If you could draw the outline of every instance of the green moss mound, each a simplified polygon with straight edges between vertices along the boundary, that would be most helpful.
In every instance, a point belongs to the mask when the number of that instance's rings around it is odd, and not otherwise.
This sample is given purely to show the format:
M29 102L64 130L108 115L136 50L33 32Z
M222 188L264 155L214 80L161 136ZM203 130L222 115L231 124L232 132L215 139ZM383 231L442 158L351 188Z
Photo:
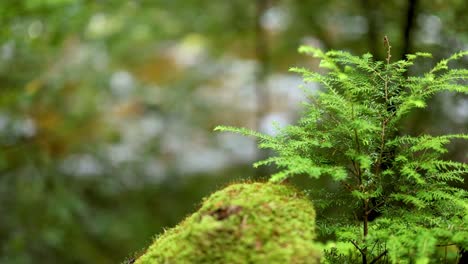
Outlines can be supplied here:
M298 263L319 263L320 253L314 244L315 212L310 201L302 196L293 188L285 185L269 183L245 183L231 185L205 199L200 209L174 228L168 230L156 239L143 255L136 260L136 264L173 263Z

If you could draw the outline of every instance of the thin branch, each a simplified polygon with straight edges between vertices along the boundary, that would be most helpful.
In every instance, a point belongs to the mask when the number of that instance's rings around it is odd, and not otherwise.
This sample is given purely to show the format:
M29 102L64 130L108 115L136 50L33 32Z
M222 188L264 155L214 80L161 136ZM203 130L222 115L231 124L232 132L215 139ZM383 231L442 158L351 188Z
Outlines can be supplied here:
M352 240L350 240L350 241L362 255L365 255L365 252L362 250L364 249L362 249Z
M381 143L379 157L377 162L376 173L378 175L380 175L381 171L381 164L383 160L383 158L385 143L386 131L387 125L393 115L389 115L386 119L382 121L381 131ZM388 68L390 64L391 54L391 46L389 40L387 36L385 36L384 39L384 45L387 50L387 56L386 60L387 62L387 66ZM388 100L389 102L388 95L389 97L388 89L389 79L388 72L385 77L384 83L385 101L387 109L388 107Z
M342 182L342 183L348 191L352 192L353 191L353 187L349 184L345 182Z
M444 247L458 245L454 243L450 243L452 244L440 244L434 245L437 247Z
M381 141L379 157L377 162L376 173L378 175L380 174L381 164L383 159L383 155L385 146L386 128L389 118L387 118L382 122L381 131Z
M375 263L381 258L387 254L387 250L384 251L371 261L369 264L373 264Z
M366 212L368 214L370 214L372 211L385 203L385 201L383 201L379 202L379 203L375 205Z
M356 129L352 129L354 130L354 136L358 153L359 155L361 154L361 150L359 140L358 134ZM355 166L356 172L357 170L359 180L359 184L362 184L362 172L360 167L359 164L356 164ZM354 107L355 106L351 105L351 116L353 120L355 119L354 112ZM355 164L354 160L353 162L353 166Z
M387 36L384 36L384 46L386 47L387 51L387 56L386 58L387 64L390 64L391 54L391 46L389 40Z
M370 249L370 253L372 253L375 247L378 243L380 241L377 240L374 244L371 250Z
M352 171L354 176L355 176L358 181L358 183L360 186L362 182L361 181L361 180L357 166L356 161L352 159L351 161L353 166L354 171Z

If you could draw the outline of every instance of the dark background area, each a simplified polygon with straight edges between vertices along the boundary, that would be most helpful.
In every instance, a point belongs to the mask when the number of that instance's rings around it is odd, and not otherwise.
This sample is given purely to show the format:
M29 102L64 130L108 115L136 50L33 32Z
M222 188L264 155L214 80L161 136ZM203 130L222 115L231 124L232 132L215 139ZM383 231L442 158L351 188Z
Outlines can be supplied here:
M468 48L468 2L463 0L390 0L330 1L258 0L210 1L206 0L102 1L78 0L5 0L0 5L0 263L117 263L150 244L155 235L174 225L196 209L201 198L230 182L267 176L269 170L254 170L250 163L270 153L257 152L253 138L211 132L216 125L232 125L252 128L267 133L274 133L271 124L275 120L280 126L294 122L301 111L300 102L304 100L301 89L320 89L313 85L304 85L299 76L287 72L290 66L306 66L316 70L317 62L296 52L300 45L312 45L325 49L342 49L357 54L370 52L380 59L386 56L382 38L387 34L392 47L392 60L400 59L408 52L422 51L433 53L434 59L420 60L411 74L425 70L441 58ZM434 97L427 108L410 116L402 127L402 133L415 134L467 133L468 123L468 100L466 96L447 93ZM446 157L467 162L466 143L455 141ZM466 59L457 67L467 67ZM296 184L304 188L300 179Z

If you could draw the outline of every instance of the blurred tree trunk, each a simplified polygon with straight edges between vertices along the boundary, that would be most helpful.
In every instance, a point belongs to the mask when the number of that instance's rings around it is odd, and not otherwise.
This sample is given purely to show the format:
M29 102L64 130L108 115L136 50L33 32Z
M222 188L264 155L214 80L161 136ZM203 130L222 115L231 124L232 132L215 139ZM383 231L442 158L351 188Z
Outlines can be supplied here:
M361 3L362 8L366 17L368 30L367 39L369 52L372 53L377 60L381 60L382 58L380 50L379 45L383 36L382 32L379 33L379 28L378 30L379 25L378 20L376 15L380 13L378 9L378 4L376 0L362 0Z
M311 31L306 33L314 35L320 40L323 45L322 49L327 50L333 47L330 35L319 16L317 16L317 12L311 12L311 10L318 10L318 12L325 9L328 4L323 2L311 1L293 1L297 14L302 17L306 24L308 29Z
M402 49L400 57L401 59L405 59L405 55L411 52L412 52L412 45L415 21L417 17L418 0L409 0L408 3L407 11L406 20L404 27L402 39Z
M270 57L268 44L267 33L262 25L262 17L270 5L269 0L256 0L255 17L255 45L256 57L258 65L256 71L256 82L255 86L256 104L257 108L256 113L256 129L258 132L261 128L261 122L270 109L269 102L269 96L266 84L266 80L270 69ZM268 176L266 166L255 170L255 177L258 178ZM264 150L258 149L257 152L257 160L265 159L268 155L268 152Z

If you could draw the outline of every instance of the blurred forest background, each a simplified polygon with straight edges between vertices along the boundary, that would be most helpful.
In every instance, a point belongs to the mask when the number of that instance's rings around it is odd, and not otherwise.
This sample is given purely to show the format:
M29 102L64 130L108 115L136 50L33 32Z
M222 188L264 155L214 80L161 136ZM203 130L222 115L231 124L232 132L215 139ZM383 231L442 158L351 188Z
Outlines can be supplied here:
M454 52L468 49L468 2L464 0L362 0L358 1L320 0L244 0L222 1L196 0L98 0L1 0L0 8L0 263L118 263L150 243L155 234L174 225L196 209L200 199L229 182L266 175L268 171L255 171L250 164L267 153L258 153L254 140L237 135L211 132L219 124L249 127L274 134L271 124L274 120L281 126L295 121L301 110L302 92L298 87L303 84L298 75L287 73L290 66L316 67L318 62L297 54L298 45L307 44L327 49L343 49L358 54L371 52L378 58L384 58L383 35L390 37L394 61L408 52L421 51L434 53L434 60L421 61L414 73L428 68L437 60ZM468 97L447 93L435 97L428 108L409 117L402 131L412 134L429 133L468 132ZM467 146L459 142L450 146L449 158L467 162ZM303 89L320 89L312 84Z

